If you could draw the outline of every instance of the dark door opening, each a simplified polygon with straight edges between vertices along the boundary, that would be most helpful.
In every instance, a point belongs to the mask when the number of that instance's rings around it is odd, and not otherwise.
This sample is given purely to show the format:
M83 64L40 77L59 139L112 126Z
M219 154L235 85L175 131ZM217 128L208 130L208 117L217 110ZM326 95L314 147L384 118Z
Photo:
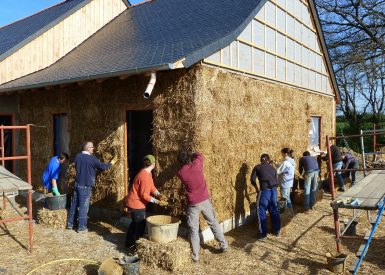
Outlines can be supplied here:
M129 183L132 183L137 173L142 169L143 163L143 158L147 155L153 153L151 139L153 131L152 129L153 113L152 111L127 111L126 115L127 127L127 151L128 165Z
M13 155L13 138L12 131L10 130L5 130L4 133L4 153L5 157L9 157ZM12 126L13 122L13 118L12 115L0 115L0 125L7 126ZM11 172L15 172L13 170L13 162L14 161L10 160L9 161L5 161L5 168Z
M68 119L67 114L54 114L53 117L53 147L54 155L56 156L62 153L68 153L69 155L69 140L68 123Z

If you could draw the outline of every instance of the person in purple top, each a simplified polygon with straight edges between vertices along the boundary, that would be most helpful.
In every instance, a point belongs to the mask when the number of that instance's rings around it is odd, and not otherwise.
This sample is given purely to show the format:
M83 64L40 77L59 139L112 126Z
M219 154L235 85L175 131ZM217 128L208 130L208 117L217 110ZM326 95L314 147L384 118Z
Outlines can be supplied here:
M199 231L199 217L201 213L209 226L220 246L220 252L226 252L228 245L226 241L222 230L215 216L215 212L210 200L210 196L208 191L206 182L203 171L204 169L204 156L200 153L192 153L185 151L181 151L178 156L178 160L182 166L177 173L177 175L181 180L185 186L187 195L188 205L188 224L190 231L190 240L192 248L192 259L195 263L199 261L200 240Z
M343 163L344 165L344 169L358 169L359 166L358 161L352 154L348 153L344 153L342 156ZM349 178L351 175L351 179L352 187L355 183L356 177L356 171L347 171L346 174Z

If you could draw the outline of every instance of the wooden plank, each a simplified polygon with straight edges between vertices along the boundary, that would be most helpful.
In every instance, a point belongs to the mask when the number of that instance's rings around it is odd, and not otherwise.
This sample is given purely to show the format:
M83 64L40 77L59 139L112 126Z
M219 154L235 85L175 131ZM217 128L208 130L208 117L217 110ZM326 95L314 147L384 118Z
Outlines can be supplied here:
M356 254L357 257L361 257L362 254L364 250L365 246L365 244L361 244L357 253Z
M20 190L25 190L32 189L30 184L22 180L10 172L2 166L0 166L0 189L4 192L16 192Z
M368 240L372 231L372 229L368 229L370 230L366 231L364 238L365 241Z
M353 273L355 269L359 259L357 258L353 260L351 266L349 268L349 272Z

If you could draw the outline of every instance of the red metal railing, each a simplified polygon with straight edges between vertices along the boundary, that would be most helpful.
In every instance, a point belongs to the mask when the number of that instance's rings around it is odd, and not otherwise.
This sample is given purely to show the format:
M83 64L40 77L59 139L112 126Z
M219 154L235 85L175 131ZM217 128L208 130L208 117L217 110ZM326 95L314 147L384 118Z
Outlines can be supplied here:
M365 168L349 169L333 169L332 159L330 145L331 147L331 141L334 140L349 138L358 138L356 137L362 138L365 136L373 136L374 147L378 145L376 142L376 137L379 133L374 126L374 129L372 133L364 133L353 135L332 137L326 136L326 140L328 159L328 169L330 188L333 202L336 198L334 175L335 172L356 171L362 171L385 170L385 168L369 168L363 167ZM338 208L333 208L334 226L335 230L337 251L341 253L341 241L342 237L341 235Z
M0 159L3 167L5 167L5 161L10 160L27 160L27 181L30 185L32 184L31 165L31 159L30 136L30 124L25 126L0 126L0 141L1 155ZM26 156L17 156L5 157L5 150L4 131L7 130L26 130ZM24 216L0 220L0 223L4 223L23 220L29 219L29 251L32 252L33 242L33 226L32 203L32 185L30 189L28 189L28 215ZM5 192L3 192L3 209L7 208L6 207L6 200L7 200Z

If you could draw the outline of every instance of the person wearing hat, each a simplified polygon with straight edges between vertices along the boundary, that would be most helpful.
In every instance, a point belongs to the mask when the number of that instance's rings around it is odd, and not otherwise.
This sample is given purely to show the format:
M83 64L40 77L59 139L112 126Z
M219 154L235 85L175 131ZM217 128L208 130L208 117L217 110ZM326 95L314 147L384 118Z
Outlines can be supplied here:
M128 194L124 200L125 209L131 216L132 220L128 228L125 245L129 248L135 246L137 240L143 236L145 232L146 222L146 207L148 203L154 203L164 207L168 205L167 201L160 200L161 196L160 192L155 187L152 175L152 171L155 167L156 160L153 155L148 155L144 157L144 167L136 176L130 189Z

